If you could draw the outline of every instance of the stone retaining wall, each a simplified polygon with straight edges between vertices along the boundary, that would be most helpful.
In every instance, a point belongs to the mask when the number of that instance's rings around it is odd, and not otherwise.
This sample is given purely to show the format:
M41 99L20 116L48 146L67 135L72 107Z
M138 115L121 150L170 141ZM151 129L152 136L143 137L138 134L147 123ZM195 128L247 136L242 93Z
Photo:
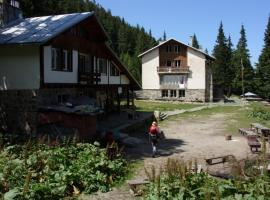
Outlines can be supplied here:
M167 100L192 102L205 102L206 99L205 94L205 90L203 89L187 89L185 93L185 97L177 98L172 98L168 97L164 98L161 97L161 90L140 90L135 92L136 96L137 99L141 99L160 100Z
M92 96L95 94L93 89L83 88L47 88L49 89L31 90L10 90L0 91L0 133L2 128L9 133L24 134L35 134L37 130L37 126L38 108L42 105L57 104L66 97L71 96L79 96L83 95Z

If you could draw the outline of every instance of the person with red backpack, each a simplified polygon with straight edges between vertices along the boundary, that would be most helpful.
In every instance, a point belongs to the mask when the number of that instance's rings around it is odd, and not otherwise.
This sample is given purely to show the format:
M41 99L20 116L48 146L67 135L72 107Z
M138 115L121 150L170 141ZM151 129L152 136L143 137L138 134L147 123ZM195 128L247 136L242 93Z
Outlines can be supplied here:
M154 121L149 129L149 136L151 141L152 147L152 157L155 157L157 151L157 147L156 146L158 142L158 139L159 129L156 122Z

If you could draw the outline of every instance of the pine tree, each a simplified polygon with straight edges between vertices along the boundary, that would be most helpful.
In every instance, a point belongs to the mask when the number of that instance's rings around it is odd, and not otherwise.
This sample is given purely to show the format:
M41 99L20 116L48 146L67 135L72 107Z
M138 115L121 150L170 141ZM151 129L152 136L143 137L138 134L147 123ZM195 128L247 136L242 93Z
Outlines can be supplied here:
M227 55L227 67L225 69L225 84L226 92L227 96L230 96L232 91L233 84L232 83L234 79L235 75L235 71L232 63L233 55L233 46L230 35L229 34L227 46L228 50Z
M240 32L240 38L236 47L233 58L233 67L235 72L235 76L233 82L233 89L236 94L240 94L245 91L252 91L254 83L253 82L254 75L254 71L250 61L250 56L247 44L246 34L244 26L242 24ZM242 91L242 80L244 87L244 91ZM241 79L243 78L244 80Z
M191 43L192 47L199 49L200 47L200 46L195 33L194 34L192 37L192 45Z
M259 61L257 65L256 74L256 84L257 88L256 88L260 96L264 98L270 99L270 17L269 15L267 27L265 31L264 40L264 45L260 56L259 57Z
M213 64L212 66L213 74L213 82L215 86L223 89L226 89L225 69L227 68L228 64L227 59L228 55L228 51L227 40L224 33L223 26L222 22L221 22L219 27L218 34L216 41L216 43L213 50L213 55L216 59Z
M164 29L163 36L163 41L166 41L167 40L167 36L165 31Z

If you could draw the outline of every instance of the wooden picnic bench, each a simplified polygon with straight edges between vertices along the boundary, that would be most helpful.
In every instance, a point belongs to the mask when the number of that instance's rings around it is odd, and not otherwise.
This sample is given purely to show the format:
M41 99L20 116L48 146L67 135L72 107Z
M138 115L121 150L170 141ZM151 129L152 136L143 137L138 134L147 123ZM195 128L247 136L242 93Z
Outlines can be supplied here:
M226 155L224 156L215 157L211 158L205 159L206 163L210 165L218 164L221 163L228 162L229 160L234 158L234 156L232 155Z
M245 135L243 136L251 135L255 135L257 134L253 131L245 128L239 128L238 130L240 134Z
M151 183L147 180L139 179L135 180L128 180L127 182L131 190L135 196L137 195L141 195L139 193L139 186Z
M258 152L258 149L261 148L261 144L258 140L256 135L249 135L248 137L247 135L248 144L250 148L250 149L253 153L255 148L255 152Z
M268 139L269 134L270 136L270 128L268 128L258 123L251 123L251 129L254 129L257 134L261 134L262 136L267 138Z

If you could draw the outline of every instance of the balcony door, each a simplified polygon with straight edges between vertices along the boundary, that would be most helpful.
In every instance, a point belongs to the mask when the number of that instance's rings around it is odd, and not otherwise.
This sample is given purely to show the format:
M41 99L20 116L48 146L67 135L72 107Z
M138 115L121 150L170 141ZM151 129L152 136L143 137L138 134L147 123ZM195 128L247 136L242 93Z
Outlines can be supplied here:
M78 67L79 73L91 73L93 68L92 65L93 67L93 60L91 56L87 54L79 53L78 58Z

